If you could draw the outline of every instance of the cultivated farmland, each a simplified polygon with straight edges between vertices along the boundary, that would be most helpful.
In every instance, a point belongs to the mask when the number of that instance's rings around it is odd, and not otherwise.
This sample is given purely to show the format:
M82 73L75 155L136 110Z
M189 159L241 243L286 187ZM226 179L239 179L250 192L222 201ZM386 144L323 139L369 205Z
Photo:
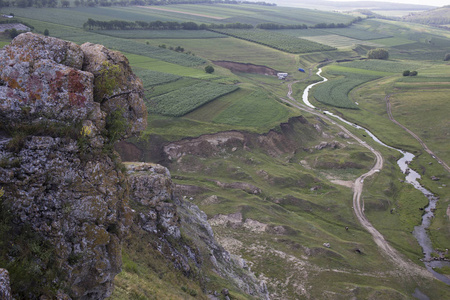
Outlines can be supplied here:
M314 89L313 95L316 100L324 104L342 108L358 109L358 106L349 98L349 94L351 90L360 85L369 81L377 79L379 77L371 75L355 74L351 74L346 73L344 78L338 78L322 84L318 86Z
M254 29L250 30L232 29L216 29L215 31L235 37L260 44L268 46L272 48L291 53L304 53L313 52L328 51L335 50L335 48L331 47L311 41L303 39L297 38L293 38L290 36L278 33L277 31L271 31Z
M202 82L197 84L179 89L150 99L149 108L150 112L158 113L163 115L180 117L213 100L219 97L235 91L239 87L235 86L225 85L208 82Z

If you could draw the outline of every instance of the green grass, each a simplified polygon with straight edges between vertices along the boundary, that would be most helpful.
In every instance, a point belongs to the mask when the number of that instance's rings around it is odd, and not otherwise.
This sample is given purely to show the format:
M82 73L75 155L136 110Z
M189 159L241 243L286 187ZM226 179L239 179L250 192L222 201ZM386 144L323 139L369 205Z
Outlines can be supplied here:
M376 39L372 40L375 43L383 45L387 47L391 47L395 46L412 44L415 42L405 38L391 37L389 38Z
M288 110L282 105L269 96L265 92L259 91L251 91L243 95L239 95L237 99L235 98L233 102L228 105L225 109L220 110L218 114L214 114L214 107L206 107L206 109L211 110L214 115L212 121L216 123L253 127L259 127L271 124L275 125L280 122L287 119L289 115ZM214 105L220 105L223 103L218 103Z
M235 37L257 43L276 49L290 53L294 53L297 54L302 53L326 51L335 50L335 48L311 41L298 38L296 39L291 36L281 34L276 31L261 30L255 29L250 30L234 29L215 29L215 31Z
M372 40L385 38L389 38L390 36L385 34L363 30L354 27L351 27L347 28L341 28L327 29L323 29L324 31L354 39L361 40Z
M96 31L96 33L119 38L130 39L193 39L224 38L227 36L215 32L203 30L104 30L100 31Z
M238 87L230 85L226 85L208 82L200 82L200 83L190 86L178 89L171 92L154 97L150 99L149 107L149 111L160 114L170 116L182 116L209 102L214 100L219 97L235 91Z
M179 64L164 61L156 59L142 55L138 55L129 53L125 53L128 59L131 66L152 71L158 71L175 75L180 76L185 76L197 78L212 78L213 75L206 74L204 70L187 67Z
M366 75L354 73L345 73L335 72L331 74L340 75L345 74L343 78L333 79L321 84L314 88L313 93L313 97L318 101L324 104L342 108L358 109L358 106L349 98L349 94L351 90L367 82L380 78L380 77L372 75Z
M331 47L342 48L347 48L358 45L364 45L372 47L376 47L379 46L379 45L371 41L364 41L340 35L334 34L328 34L326 35L321 35L305 37L304 38L310 41L327 45Z
M190 51L201 57L205 57L212 61L217 60L228 60L237 62L250 63L267 66L279 70L285 70L288 72L296 71L296 59L295 55L286 53L280 51L247 41L242 40L235 38L229 37L225 39L186 39L182 40L160 39L149 40L150 44L155 46L163 44L174 47L179 46L183 47L186 51Z
M448 83L445 89L427 89L403 90L403 89L391 96L392 111L395 119L418 135L436 154L448 164L450 164L450 153L446 142L450 133L450 123L448 117L450 111L446 95L450 92L450 86ZM432 106L429 99L432 99Z
M413 62L395 61L391 60L364 60L362 61L355 61L343 63L339 64L340 66L360 69L372 71L385 72L396 73L401 74L405 70L419 70L423 68L427 67L427 65L423 63Z
M159 85L175 81L182 78L179 76L173 74L154 71L139 67L133 67L133 72L142 80L145 89L148 89L156 85Z

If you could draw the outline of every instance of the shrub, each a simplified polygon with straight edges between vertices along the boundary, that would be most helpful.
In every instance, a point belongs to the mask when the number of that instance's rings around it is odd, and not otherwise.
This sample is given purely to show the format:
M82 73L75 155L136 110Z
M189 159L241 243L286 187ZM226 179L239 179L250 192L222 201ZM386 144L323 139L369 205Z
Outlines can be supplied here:
M114 89L117 84L116 78L120 76L120 69L118 65L115 65L107 61L102 63L102 67L98 74L95 78L94 83L94 98L96 102L103 102L107 97L111 95Z
M404 72L403 70L403 76L409 76L410 75L410 71L409 70L405 70Z
M417 76L418 74L418 72L416 71L411 71L409 75L410 76Z
M446 53L445 58L444 56L444 61L450 61L450 53Z
M49 30L47 29L44 30L44 35L47 36L49 36Z
M207 65L205 68L205 72L209 74L213 73L214 72L214 68L210 65Z
M125 133L128 130L129 126L127 119L123 116L124 112L124 109L117 109L109 114L106 119L106 126L107 134L106 134L109 140L110 145L112 145L122 137Z
M369 51L368 51L367 55L369 59L388 59L389 57L389 52L386 50L382 48L375 48L377 49L373 49Z

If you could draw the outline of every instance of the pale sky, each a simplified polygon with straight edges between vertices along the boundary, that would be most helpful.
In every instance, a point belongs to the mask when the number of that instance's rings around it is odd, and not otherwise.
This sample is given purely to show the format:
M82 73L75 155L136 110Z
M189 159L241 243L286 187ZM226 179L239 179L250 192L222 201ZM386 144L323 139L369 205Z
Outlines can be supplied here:
M367 1L387 2L401 3L416 4L426 5L437 6L441 6L450 5L450 0L369 0ZM331 0L334 1L345 1L343 2L352 1L362 1L360 0Z

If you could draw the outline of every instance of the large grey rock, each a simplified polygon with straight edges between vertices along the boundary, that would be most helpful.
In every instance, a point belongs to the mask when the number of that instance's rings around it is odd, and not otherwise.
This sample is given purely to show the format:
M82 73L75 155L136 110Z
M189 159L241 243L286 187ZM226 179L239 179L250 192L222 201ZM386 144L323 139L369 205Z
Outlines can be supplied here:
M40 293L24 291L23 297L50 297L80 299L104 299L112 294L114 276L121 270L121 244L132 222L131 210L127 203L127 181L119 166L120 162L111 151L102 151L108 136L104 134L108 117L113 111L126 110L122 116L131 129L122 133L119 139L146 127L146 110L142 97L142 84L132 73L125 56L95 45L83 48L73 43L29 33L20 35L0 51L0 150L0 183L5 192L1 199L2 208L10 212L12 238L26 229L30 237L51 247L52 259L42 259L32 251L30 259L35 265L37 272L43 272L36 286L47 286ZM133 93L124 98L120 95L105 104L95 102L94 96L97 73L89 67L97 63L97 56L103 56L108 53L106 60L118 65L127 73L115 79L116 85L112 93L121 93L133 89ZM56 286L65 288L68 293L45 294ZM11 136L9 132L20 131L23 127L28 129L22 133ZM12 261L19 250L8 253ZM61 274L46 272L53 268ZM81 70L88 65L88 71Z
M2 268L0 268L0 299L5 300L12 300L12 296L11 291L9 274L7 270Z

